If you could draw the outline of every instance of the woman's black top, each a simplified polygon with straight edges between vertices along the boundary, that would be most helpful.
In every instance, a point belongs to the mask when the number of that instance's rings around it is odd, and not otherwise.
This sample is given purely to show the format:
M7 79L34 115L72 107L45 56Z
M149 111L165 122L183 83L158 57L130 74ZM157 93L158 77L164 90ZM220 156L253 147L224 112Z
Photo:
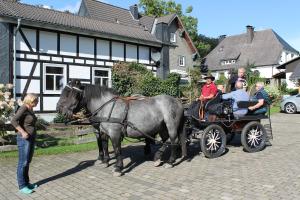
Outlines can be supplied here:
M35 125L37 120L37 118L32 110L28 109L26 105L22 105L17 111L13 118L12 117L11 123L15 128L19 126L23 128L27 133L31 135L35 135L36 133L36 129Z

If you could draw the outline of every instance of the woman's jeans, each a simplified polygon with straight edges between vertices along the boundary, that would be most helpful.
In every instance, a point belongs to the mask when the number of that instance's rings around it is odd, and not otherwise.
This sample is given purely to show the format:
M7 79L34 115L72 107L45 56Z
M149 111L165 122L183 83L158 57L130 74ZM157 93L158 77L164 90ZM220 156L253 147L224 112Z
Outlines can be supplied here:
M19 157L18 161L17 174L17 178L19 189L21 189L29 185L29 165L32 159L34 151L35 137L31 136L27 139L22 138L22 137L18 132L17 137L17 141Z

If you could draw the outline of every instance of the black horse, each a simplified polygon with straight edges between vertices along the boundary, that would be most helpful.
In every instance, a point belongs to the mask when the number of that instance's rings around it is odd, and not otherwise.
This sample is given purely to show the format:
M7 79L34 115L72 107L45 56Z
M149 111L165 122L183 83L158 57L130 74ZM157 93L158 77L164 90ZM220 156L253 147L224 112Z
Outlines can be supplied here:
M176 139L181 144L182 156L185 157L187 153L185 141L183 107L181 103L176 99L167 95L161 95L153 97L145 98L141 100L125 100L119 97L117 93L110 88L87 84L81 84L80 81L72 81L64 88L57 104L57 111L69 118L73 118L75 113L84 107L90 114L90 120L95 122L99 131L108 135L112 142L117 161L115 166L114 175L120 176L123 166L123 161L121 155L121 141L124 136L135 138L141 138L154 139L157 132L162 139L163 145L156 153L154 157L155 162L155 166L161 165L161 156L167 146L166 141L170 138L171 154L169 160L166 166L171 168L176 158L176 150L177 144Z

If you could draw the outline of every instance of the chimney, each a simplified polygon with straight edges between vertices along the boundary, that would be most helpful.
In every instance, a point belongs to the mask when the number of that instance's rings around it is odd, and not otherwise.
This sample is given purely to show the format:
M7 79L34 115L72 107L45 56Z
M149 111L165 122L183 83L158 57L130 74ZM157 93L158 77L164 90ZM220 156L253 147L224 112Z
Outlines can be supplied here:
M139 15L138 8L137 4L133 4L135 5L130 6L130 11L134 19L137 20L139 19Z
M226 38L226 35L220 35L218 39L218 43L222 43L220 42Z
M247 43L252 43L252 41L254 37L254 27L250 25L248 25L246 26L247 32Z

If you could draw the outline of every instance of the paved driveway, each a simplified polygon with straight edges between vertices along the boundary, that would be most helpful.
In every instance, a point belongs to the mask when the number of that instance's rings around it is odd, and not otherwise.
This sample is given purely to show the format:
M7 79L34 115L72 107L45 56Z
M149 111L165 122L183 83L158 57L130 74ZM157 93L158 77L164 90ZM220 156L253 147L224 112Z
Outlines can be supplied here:
M300 115L275 114L273 118L274 140L273 145L260 152L251 154L243 151L240 145L229 146L226 154L216 159L206 159L202 154L198 154L196 147L192 148L192 158L190 162L183 162L171 169L153 167L153 163L145 159L143 155L142 146L129 146L124 148L125 166L125 175L121 177L112 177L112 166L105 168L95 164L96 151L55 156L34 157L31 169L31 179L38 182L40 186L33 195L26 196L19 193L17 189L15 177L16 165L16 159L0 160L0 199L35 199L39 200L78 199L222 199L226 200L235 199L300 199ZM238 137L235 137L235 143L237 143Z

